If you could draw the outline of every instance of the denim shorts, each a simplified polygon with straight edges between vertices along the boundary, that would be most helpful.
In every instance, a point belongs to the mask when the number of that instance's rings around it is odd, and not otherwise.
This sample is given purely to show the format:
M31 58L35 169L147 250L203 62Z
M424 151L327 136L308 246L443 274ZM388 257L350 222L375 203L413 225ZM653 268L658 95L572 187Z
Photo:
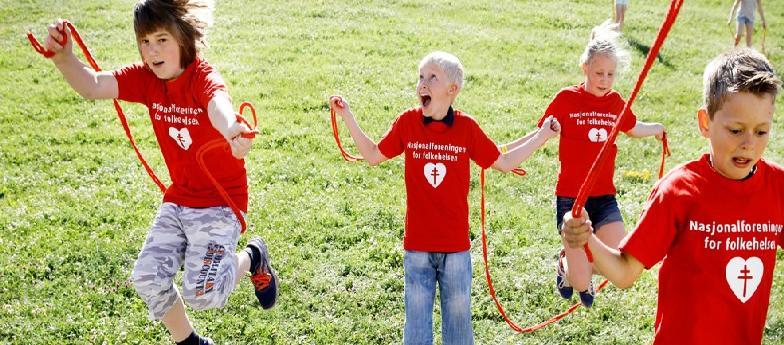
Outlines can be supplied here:
M619 209L615 195L602 195L604 196L589 197L586 202L585 208L593 225L594 232L603 225L618 221L623 222L623 218ZM557 228L560 233L564 215L571 210L574 204L575 198L556 196L556 222Z
M753 25L754 21L754 20L746 16L737 16L737 20L736 18L737 23L742 24L749 25Z
M628 6L629 2L629 0L615 0L615 5L618 6L622 5L627 6Z

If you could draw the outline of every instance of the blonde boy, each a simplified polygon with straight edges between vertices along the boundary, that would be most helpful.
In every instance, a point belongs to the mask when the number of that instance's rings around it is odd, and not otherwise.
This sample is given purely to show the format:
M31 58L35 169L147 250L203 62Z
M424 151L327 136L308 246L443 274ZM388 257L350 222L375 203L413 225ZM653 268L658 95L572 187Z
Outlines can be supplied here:
M491 167L504 172L510 171L560 130L557 120L531 134L523 145L502 154L472 117L451 107L463 85L463 67L456 56L442 52L435 52L426 56L419 65L419 80L416 91L421 106L404 111L377 145L361 130L349 108L348 103L338 97L331 98L331 104L343 118L360 152L370 165L375 165L401 154L405 153L405 173L407 204L404 240L405 310L404 344L433 344L432 320L433 306L437 283L440 291L442 320L442 337L444 345L459 344L473 344L470 303L471 270L468 205L467 199L470 179L470 160L485 168Z

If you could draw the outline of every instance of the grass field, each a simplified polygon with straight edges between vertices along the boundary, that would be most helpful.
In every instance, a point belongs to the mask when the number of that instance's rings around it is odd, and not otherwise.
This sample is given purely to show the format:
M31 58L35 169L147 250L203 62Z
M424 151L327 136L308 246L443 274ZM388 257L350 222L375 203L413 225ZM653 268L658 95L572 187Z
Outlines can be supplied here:
M266 237L282 282L278 307L266 312L256 307L250 282L243 282L225 309L190 314L198 330L224 344L378 344L401 343L403 320L402 238L405 204L402 158L376 167L343 162L332 139L328 119L327 96L338 93L347 97L364 130L377 140L401 111L416 104L414 93L418 61L431 50L446 50L462 58L468 80L455 105L474 116L494 140L505 143L530 131L554 94L561 88L583 80L577 62L592 27L611 16L610 0L540 1L313 1L219 1L205 56L222 72L237 106L241 100L251 100L262 115L262 133L248 160L251 193L249 233ZM145 305L128 283L129 274L162 197L131 151L109 101L85 101L69 88L52 64L33 52L24 35L29 28L42 38L45 25L59 17L73 21L103 68L112 69L139 59L132 28L132 0L28 1L0 0L0 210L0 244L6 251L0 258L0 344L169 344L164 326L147 320ZM524 164L529 176L522 178L489 171L487 192L492 271L500 299L513 319L523 326L539 322L569 307L554 291L554 259L560 244L554 228L553 193L557 168L557 143L549 143ZM673 151L667 168L699 156L708 147L696 130L695 112L701 103L701 72L709 59L732 46L726 23L730 1L691 0L686 3L633 109L641 120L665 123ZM474 166L470 197L474 270L472 309L477 344L637 344L650 342L656 302L656 268L644 274L632 289L622 291L611 286L599 295L593 310L580 310L556 324L532 334L516 335L506 326L491 301L483 275L479 231L479 170ZM628 225L632 226L654 181L661 148L655 139L634 140L620 137L616 176L619 200ZM633 56L632 66L614 87L627 96L668 6L668 1L632 1L625 34ZM124 103L139 145L159 175L169 181L144 107ZM764 338L765 344L784 344L784 272L780 251ZM768 56L778 70L784 72L784 3L768 0L765 9L770 29L767 39ZM783 122L777 119L766 157L784 163ZM344 141L350 141L343 126Z

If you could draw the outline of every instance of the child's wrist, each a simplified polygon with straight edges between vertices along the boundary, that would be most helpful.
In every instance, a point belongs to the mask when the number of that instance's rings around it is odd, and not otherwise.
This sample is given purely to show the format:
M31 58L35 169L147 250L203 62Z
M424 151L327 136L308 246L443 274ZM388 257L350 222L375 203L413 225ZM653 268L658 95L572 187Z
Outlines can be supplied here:
M61 51L56 53L50 58L55 65L60 65L66 63L71 57L75 58L72 51L69 51L63 50Z

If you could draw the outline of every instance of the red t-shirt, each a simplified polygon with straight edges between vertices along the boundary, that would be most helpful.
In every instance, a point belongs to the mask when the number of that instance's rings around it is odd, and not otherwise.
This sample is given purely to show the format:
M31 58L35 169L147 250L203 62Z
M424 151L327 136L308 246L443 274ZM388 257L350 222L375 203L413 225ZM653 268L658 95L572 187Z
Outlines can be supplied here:
M583 84L563 88L554 98L539 121L537 127L541 127L545 119L552 114L559 122L561 126L559 148L560 167L555 195L575 198L581 186L615 123L616 119L623 110L625 102L618 92L613 90L600 98L586 91ZM614 143L608 149L602 168L599 172L594 186L588 196L614 195L616 191L613 181L613 176L617 147ZM619 130L625 132L631 130L636 124L636 117L630 109L620 123Z
M707 153L700 160L687 163L673 170L658 183L651 193L636 229L621 242L621 251L636 258L648 269L663 259L659 274L659 285L654 344L760 344L768 307L777 249L784 241L784 171L780 166L761 160L750 178L740 181L727 179L713 170Z
M469 227L468 198L470 175L469 158L483 168L489 168L498 158L500 153L494 142L489 139L473 118L457 110L454 111L454 121L451 127L441 122L435 122L425 125L421 108L407 110L398 117L378 145L380 152L389 159L405 152L405 178L407 197L406 219L404 239L404 249L416 251L437 252L457 252L470 250Z
M211 124L207 112L209 102L217 92L227 92L221 75L207 62L197 58L179 77L170 81L161 80L141 63L127 66L112 72L118 82L119 92L118 99L145 104L148 108L153 128L172 182L164 194L163 201L189 207L227 206L212 183L202 171L197 161L197 153L202 145L214 139L223 137ZM228 150L212 149L205 154L204 159L208 169L228 193L236 205L244 211L247 211L247 179L244 160L235 159Z

